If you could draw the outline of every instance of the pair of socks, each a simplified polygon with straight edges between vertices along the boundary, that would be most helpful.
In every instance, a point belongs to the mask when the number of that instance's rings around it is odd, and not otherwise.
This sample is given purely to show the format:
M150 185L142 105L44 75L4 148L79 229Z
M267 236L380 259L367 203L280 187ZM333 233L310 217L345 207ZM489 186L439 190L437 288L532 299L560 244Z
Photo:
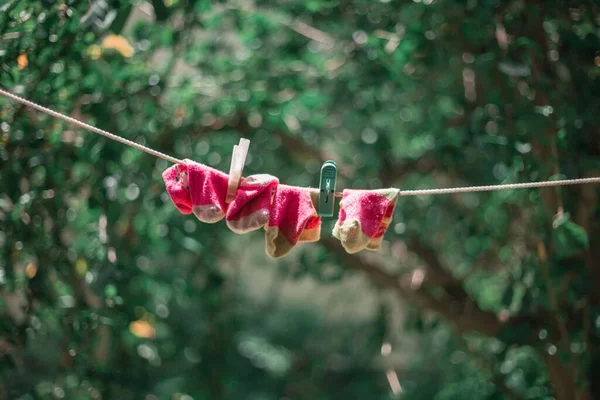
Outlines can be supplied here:
M162 175L168 192L175 206L184 214L192 213L201 221L205 223L216 223L225 218L230 229L237 233L246 233L263 227L269 220L271 201L271 195L279 180L272 176L264 174L250 176L242 179L235 197L229 205L225 201L228 183L228 175L213 168L186 160L186 165L175 165L166 170Z
M266 251L269 256L277 258L287 254L299 242L317 241L320 236L321 219L317 216L315 205L317 201L316 194L305 188L280 185L277 178L264 174L250 176L242 179L235 196L230 205L225 202L229 175L210 167L187 160L185 165L176 165L169 168L162 174L167 191L175 206L184 214L193 213L201 221L207 223L215 223L225 218L229 229L239 234L250 232L265 227Z
M383 238L391 222L400 191L397 189L391 188L376 190L344 190L340 204L339 217L333 231L334 237L338 238L347 252L352 254L365 249L370 250L380 250Z

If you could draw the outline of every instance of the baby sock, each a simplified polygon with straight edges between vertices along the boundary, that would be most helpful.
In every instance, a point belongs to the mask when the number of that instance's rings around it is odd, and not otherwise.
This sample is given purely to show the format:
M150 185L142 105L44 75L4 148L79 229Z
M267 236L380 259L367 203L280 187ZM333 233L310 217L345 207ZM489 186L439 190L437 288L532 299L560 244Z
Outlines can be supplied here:
M352 254L364 249L375 250L380 249L383 237L391 222L400 190L391 188L376 190L344 190L340 205L339 218L333 230L333 235L340 240L348 253Z
M225 201L226 197L228 182L228 175L220 171L208 166L188 161L188 176L189 190L192 202L192 211L200 221L207 223L215 223L224 218L227 209L227 205Z
M183 214L190 214L192 211L192 203L189 191L188 192L187 167L183 165L173 165L173 166L164 171L162 175L167 191L172 201L178 210Z
M206 223L215 223L224 218L227 207L225 201L228 182L228 175L211 167L194 162L186 159L186 166L173 166L163 173L163 178L167 187L167 190L177 208L184 214L194 213L199 220ZM174 168L178 168L181 173L178 178ZM187 190L185 184L186 174L187 176Z
M228 208L226 216L226 221L229 228L234 232L239 234L249 232L263 227L269 220L272 195L278 184L278 178L265 174L259 174L243 178L238 188L235 196Z
M276 189L275 195L271 207L270 218L265 228L266 252L270 257L277 258L286 255L299 241L306 242L313 242L319 240L321 227L321 219L317 214L315 207L318 201L318 192L307 188L294 187L280 184Z

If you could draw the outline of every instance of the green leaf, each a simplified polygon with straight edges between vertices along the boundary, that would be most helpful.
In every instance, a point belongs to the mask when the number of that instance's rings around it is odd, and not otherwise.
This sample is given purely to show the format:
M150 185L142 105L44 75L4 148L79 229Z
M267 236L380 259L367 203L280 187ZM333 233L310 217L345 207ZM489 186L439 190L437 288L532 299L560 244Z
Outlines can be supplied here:
M117 289L115 285L111 284L110 284L105 287L105 295L107 298L111 298L116 296L117 294Z
M207 0L196 0L194 7L197 12L202 13L206 12L211 10L213 5L211 1Z

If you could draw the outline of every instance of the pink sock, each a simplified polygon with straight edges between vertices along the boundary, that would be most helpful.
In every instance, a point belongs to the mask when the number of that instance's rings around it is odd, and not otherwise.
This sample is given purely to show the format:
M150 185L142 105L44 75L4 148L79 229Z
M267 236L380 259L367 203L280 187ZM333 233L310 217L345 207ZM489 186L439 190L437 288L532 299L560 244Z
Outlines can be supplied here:
M265 174L259 174L243 178L235 196L228 208L226 216L226 221L229 228L234 232L239 234L249 232L263 227L269 220L272 195L278 184L278 178Z
M193 212L200 221L207 223L215 223L224 218L227 208L225 201L228 181L228 175L211 167L194 162L186 159L186 166L177 166L183 171L187 172L187 192L185 189L185 176L178 182L174 182L174 173L168 169L163 175L167 188L169 194L175 204L181 212L186 213ZM184 191L188 193L186 197ZM189 201L191 199L191 208Z
M299 241L310 242L320 240L321 219L317 214L315 207L318 197L318 192L307 188L294 187L285 185L278 185L271 207L270 218L266 227L266 253L273 258L278 258L288 253Z
M192 211L192 202L188 188L187 171L187 167L182 165L174 165L163 172L162 176L168 193L172 201L178 210L183 214L190 214Z
M399 193L399 189L381 189L379 190L344 190L342 200L340 204L339 218L333 230L333 235L340 240L347 252L352 254L364 249L375 250L380 249L383 237L391 222Z

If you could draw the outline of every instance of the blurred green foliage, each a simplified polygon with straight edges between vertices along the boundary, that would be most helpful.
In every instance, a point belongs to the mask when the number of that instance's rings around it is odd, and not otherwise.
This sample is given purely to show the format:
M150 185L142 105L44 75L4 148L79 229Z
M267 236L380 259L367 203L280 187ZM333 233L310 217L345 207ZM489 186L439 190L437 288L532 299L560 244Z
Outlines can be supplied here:
M600 225L597 187L583 186L401 199L382 252L349 256L329 234L333 221L324 221L322 242L302 246L278 262L265 258L261 233L237 236L222 224L203 225L190 216L179 215L164 191L161 175L168 163L0 98L0 399L248 399L255 400L314 399L599 399L600 351ZM600 6L597 1L449 0L317 0L253 1L163 0L144 1L6 0L0 4L0 87L178 158L190 158L227 171L232 147L242 135L253 140L245 173L272 173L291 185L317 185L320 163L332 157L340 166L340 187L375 188L394 186L408 189L491 184L600 175Z

